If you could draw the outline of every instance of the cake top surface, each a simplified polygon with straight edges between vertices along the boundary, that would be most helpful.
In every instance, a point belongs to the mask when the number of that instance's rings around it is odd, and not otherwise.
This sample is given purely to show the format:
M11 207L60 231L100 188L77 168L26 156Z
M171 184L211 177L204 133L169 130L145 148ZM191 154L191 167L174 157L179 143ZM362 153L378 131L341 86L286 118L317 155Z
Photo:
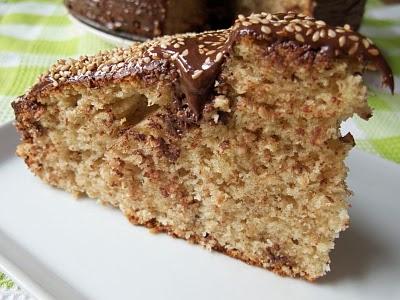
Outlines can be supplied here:
M115 78L152 73L159 77L168 73L173 69L177 72L183 92L186 96L188 105L194 113L198 116L210 90L213 86L226 56L228 56L234 45L241 37L248 37L269 43L290 41L320 52L330 57L347 58L357 63L373 66L381 72L383 77L383 82L393 93L394 85L392 71L380 51L371 40L352 30L348 24L343 27L335 27L329 26L324 22L305 15L290 12L275 14L264 13L258 14L253 14L248 17L240 15L231 28L223 30L206 32L197 34L190 33L186 34L162 37L142 44L136 43L127 49L115 49L111 51L103 51L94 56L82 56L78 59L59 60L40 80L26 96L33 96L44 91L55 89L67 82L93 81L100 81Z

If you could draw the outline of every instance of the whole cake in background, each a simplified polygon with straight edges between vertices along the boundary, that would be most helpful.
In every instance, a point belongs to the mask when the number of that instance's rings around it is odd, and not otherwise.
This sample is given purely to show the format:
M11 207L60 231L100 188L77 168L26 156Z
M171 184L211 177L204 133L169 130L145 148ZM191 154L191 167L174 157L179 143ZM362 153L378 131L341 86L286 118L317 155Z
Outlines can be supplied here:
M131 39L144 39L169 34L189 32L197 32L206 30L228 28L239 13L247 15L253 12L285 12L292 11L301 13L321 19L334 26L349 24L356 30L359 26L364 12L365 0L284 0L280 1L270 0L160 0L65 0L65 3L71 14L83 22L96 28Z
M381 70L386 85L393 91L393 76L379 49L369 40L348 27L332 27L305 15L260 13L245 17L241 15L229 29L202 33L168 36L141 43L135 43L131 48L103 51L96 55L58 61L28 92L13 103L17 128L23 138L16 152L35 174L48 183L78 195L86 195L118 208L133 222L197 243L283 275L301 277L312 280L324 275L329 269L329 254L339 233L348 227L348 191L345 181L347 170L344 160L354 143L351 135L341 136L339 128L342 121L356 114L367 120L372 115L367 103L367 90L361 75L368 68Z

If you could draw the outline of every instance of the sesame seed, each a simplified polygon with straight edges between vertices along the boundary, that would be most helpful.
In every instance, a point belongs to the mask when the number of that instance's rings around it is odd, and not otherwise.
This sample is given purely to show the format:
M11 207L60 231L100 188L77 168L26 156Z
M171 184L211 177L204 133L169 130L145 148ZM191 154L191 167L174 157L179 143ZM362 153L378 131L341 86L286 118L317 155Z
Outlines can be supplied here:
M183 56L183 57L188 55L189 53L188 49L186 49L182 52L181 56Z
M261 26L261 31L266 34L270 34L271 33L271 29L267 26Z
M218 62L222 59L223 55L220 51L216 56L216 60L214 61Z
M212 50L207 52L206 51L206 55L211 55L215 53L216 51L217 50Z
M249 21L253 24L259 24L260 22L260 20L258 18L250 17Z
M346 31L341 28L338 28L334 30L338 33L343 33Z
M143 61L146 63L150 63L151 60L149 56L148 58L147 56L143 58Z
M362 41L365 48L368 48L370 45L369 41L367 39L363 39Z
M302 31L302 27L298 25L294 25L294 27L297 32L301 32Z
M346 31L350 31L351 30L351 26L349 24L345 24L343 27Z
M192 76L193 79L196 79L200 77L200 76L203 72L203 70L198 70L194 71L194 72Z
M320 36L320 35L319 31L317 31L313 34L312 39L313 42L317 42L319 40Z
M378 56L380 54L378 49L374 48L371 49L370 50L369 48L368 53L374 56Z
M320 36L321 38L325 38L326 34L326 32L323 28L320 32Z
M295 39L300 42L304 42L305 41L302 35L298 33L295 34Z
M239 13L238 18L240 21L245 21L246 17L245 19L244 15L240 14Z
M355 54L358 49L359 44L357 41L350 49L348 53L350 54L348 55L352 55Z
M332 38L335 38L336 36L336 32L331 29L328 29L328 36Z
M346 37L345 36L341 36L339 39L339 46L342 47L345 45L346 41Z
M110 68L109 70L109 66L105 66L101 68L101 71L105 72L109 72Z
M359 37L355 35L350 35L348 38L353 41L358 41L359 39Z
M326 26L326 23L325 22L321 20L317 20L316 22L315 20L315 24L321 26Z
M290 23L289 25L287 25L283 28L287 31L290 32L294 32L294 30L293 25L292 27Z
M179 55L179 52L177 52L171 56L172 61L173 60L176 60Z
M313 28L312 30L311 28L307 30L306 35L307 36L311 35L313 32Z
M247 27L248 26L252 25L253 24L247 21L243 21L242 24L242 25Z

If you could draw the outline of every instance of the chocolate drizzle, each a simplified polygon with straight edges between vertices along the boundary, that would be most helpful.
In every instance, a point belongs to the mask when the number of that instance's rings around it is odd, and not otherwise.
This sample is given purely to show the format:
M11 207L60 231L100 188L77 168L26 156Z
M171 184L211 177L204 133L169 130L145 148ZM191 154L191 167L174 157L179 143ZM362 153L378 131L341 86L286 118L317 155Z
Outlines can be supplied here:
M294 41L301 45L308 45L311 49L322 52L331 57L351 57L364 64L370 64L382 72L384 85L388 86L393 94L394 86L393 76L390 68L378 49L372 41L351 30L349 24L342 27L332 27L321 21L317 21L313 18L300 14L291 13L285 14L263 14L253 14L246 18L240 15L234 26L226 30L211 32L206 32L201 34L172 37L168 40L161 40L149 48L144 55L155 59L170 59L177 68L180 75L182 90L186 96L188 105L196 115L200 116L204 104L208 101L216 79L220 72L224 59L239 39L248 36L271 44L277 42Z
M95 56L84 56L77 60L61 60L50 69L48 73L42 76L41 80L26 96L31 97L40 92L61 86L67 82L88 82L92 85L104 80L115 79L131 76L139 76L144 79L156 81L168 76L180 92L184 94L183 100L193 113L196 119L200 118L203 107L211 98L215 81L221 71L221 67L236 43L243 38L255 39L269 45L277 43L290 41L301 46L306 45L311 50L320 52L333 59L338 58L344 58L379 70L383 76L383 84L390 88L393 94L394 82L392 72L386 61L372 41L351 30L349 24L342 27L332 27L323 22L301 14L290 13L286 14L274 14L263 13L251 15L247 17L240 15L231 28L224 30L206 32L199 34L188 34L162 37L143 44L137 44L128 49L118 49L102 52Z

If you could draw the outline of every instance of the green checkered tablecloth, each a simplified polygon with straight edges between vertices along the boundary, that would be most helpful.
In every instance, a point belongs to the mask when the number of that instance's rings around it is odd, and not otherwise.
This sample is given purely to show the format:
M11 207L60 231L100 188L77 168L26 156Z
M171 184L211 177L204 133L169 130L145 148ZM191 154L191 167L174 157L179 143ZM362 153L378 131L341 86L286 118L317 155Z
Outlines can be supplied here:
M82 54L92 54L101 49L108 49L114 46L89 33L85 32L71 24L61 0L0 0L0 125L13 119L10 103L16 96L23 94L26 89L33 84L37 77L59 58L68 56L76 57ZM400 5L384 6L379 0L369 0L366 14L361 31L378 44L386 55L396 76L397 92L393 95L371 88L369 102L374 109L374 117L367 122L357 117L348 122L347 126L351 129L359 148L376 154L393 161L400 163L400 54ZM0 299L29 299L4 274L0 273Z

